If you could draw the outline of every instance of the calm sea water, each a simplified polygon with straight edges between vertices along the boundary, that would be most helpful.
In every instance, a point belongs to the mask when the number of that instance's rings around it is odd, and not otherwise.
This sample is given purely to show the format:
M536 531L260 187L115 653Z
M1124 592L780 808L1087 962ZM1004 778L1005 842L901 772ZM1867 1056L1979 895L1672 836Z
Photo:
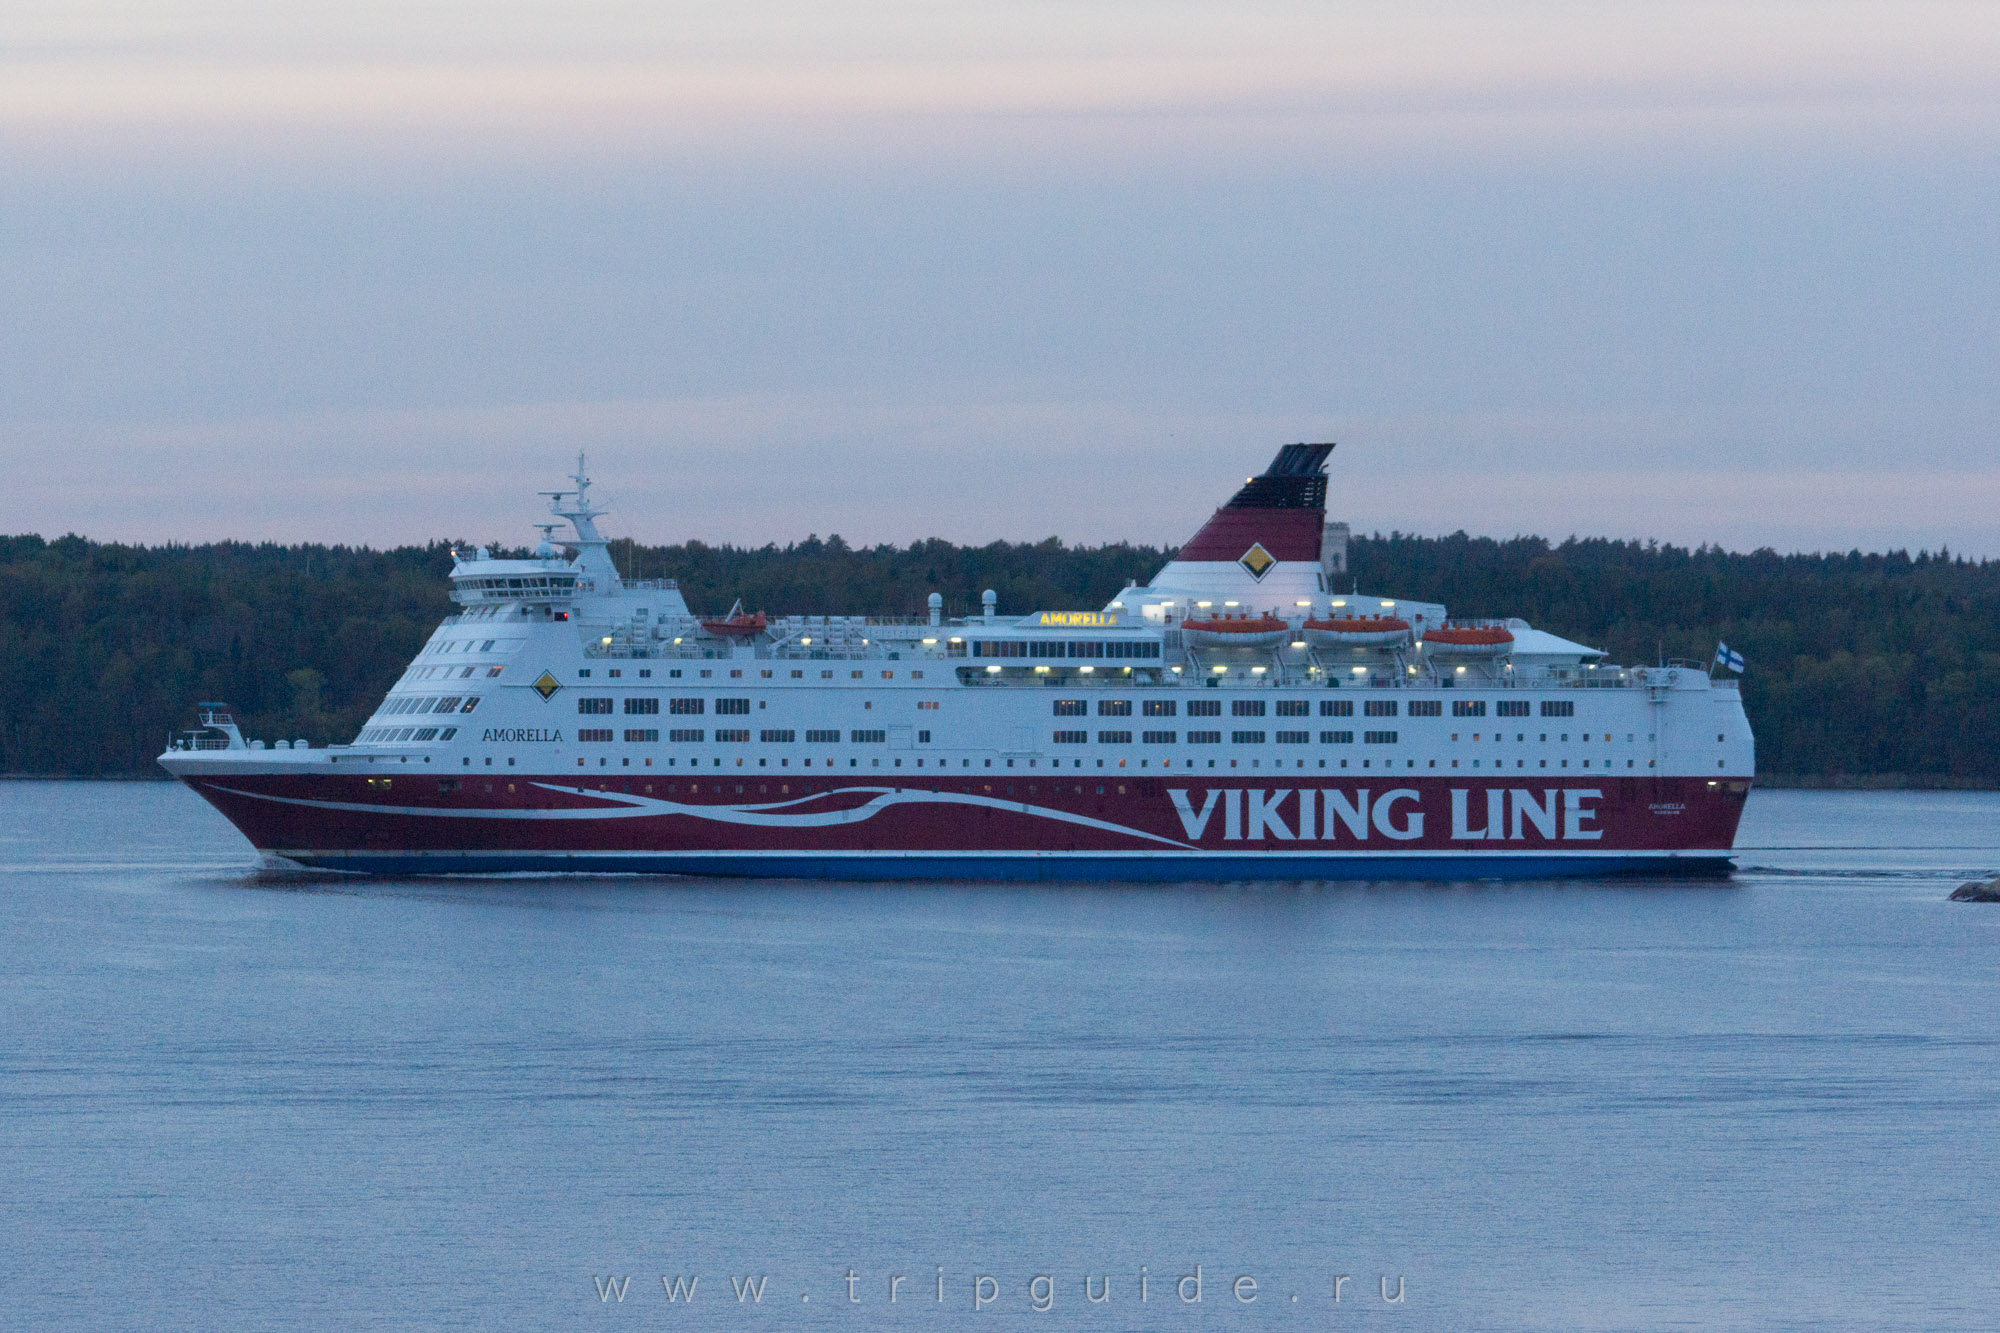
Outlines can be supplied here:
M1754 794L1733 882L1409 886L885 887L620 880L273 882L256 878L248 845L192 795L167 784L2 783L0 833L0 1323L10 1328L1215 1328L1990 1328L2000 1325L2000 907L1946 903L1961 878L2000 872L2000 794ZM665 1279L694 1277L693 1300L669 1299Z

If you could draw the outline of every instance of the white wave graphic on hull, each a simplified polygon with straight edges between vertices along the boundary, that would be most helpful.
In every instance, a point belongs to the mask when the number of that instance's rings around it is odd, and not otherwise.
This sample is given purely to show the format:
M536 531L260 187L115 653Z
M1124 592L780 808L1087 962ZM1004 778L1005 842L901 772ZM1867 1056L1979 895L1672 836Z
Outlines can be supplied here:
M217 791L265 802L336 811L428 818L523 820L594 820L677 815L720 823L771 828L829 827L864 822L893 806L907 804L957 805L1003 810L1112 833L1186 850L1197 850L1192 844L1111 822L1067 811L979 795L882 787L845 787L779 802L735 805L695 805L633 794L538 782L531 784L548 791L617 803L613 808L529 810L513 809L458 809L400 806L271 795L212 784ZM872 794L864 804L839 810L785 813L786 809L844 795Z

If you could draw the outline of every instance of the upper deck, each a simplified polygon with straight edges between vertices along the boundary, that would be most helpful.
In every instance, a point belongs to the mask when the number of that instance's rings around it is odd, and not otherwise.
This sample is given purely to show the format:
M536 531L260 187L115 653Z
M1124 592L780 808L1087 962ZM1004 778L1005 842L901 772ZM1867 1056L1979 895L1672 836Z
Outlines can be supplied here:
M1443 604L1332 590L1337 570L1322 544L1325 446L1287 446L1268 473L1251 481L1147 586L1128 585L1098 611L1047 609L1003 616L990 589L978 615L945 617L941 595L931 594L928 616L776 615L750 632L691 612L675 580L622 579L597 528L581 457L573 490L549 492L551 512L574 526L574 538L553 543L551 523L529 559L495 559L483 547L454 563L452 596L462 608L438 633L466 626L505 637L508 626L537 621L574 641L584 660L770 662L745 681L792 679L774 664L878 661L936 665L929 682L987 689L1087 688L1196 689L1687 689L1711 683L1694 663L1629 668L1607 665L1602 651L1532 627L1525 620L1451 620ZM1349 645L1310 629L1351 617L1394 617L1407 631L1397 643ZM1271 629L1255 646L1238 646L1189 627L1252 616ZM1439 648L1434 634L1470 627L1491 629L1506 644L1488 653ZM839 684L846 678L820 671L817 680Z

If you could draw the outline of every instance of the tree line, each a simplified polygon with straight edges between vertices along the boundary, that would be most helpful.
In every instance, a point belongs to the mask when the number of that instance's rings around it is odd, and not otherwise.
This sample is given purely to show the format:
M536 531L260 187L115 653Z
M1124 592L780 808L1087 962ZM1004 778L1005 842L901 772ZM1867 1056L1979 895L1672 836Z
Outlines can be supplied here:
M1446 603L1454 616L1514 616L1608 651L1615 662L1708 661L1722 640L1747 658L1743 697L1758 739L1760 773L1838 778L1889 774L2000 782L2000 563L1908 552L1788 555L1594 539L1422 537L1394 533L1353 539L1348 550L1352 576L1364 590ZM197 701L228 701L250 735L309 739L315 746L348 741L451 606L446 595L452 542L391 549L236 543L152 546L0 536L0 773L98 776L149 775L169 732L190 724ZM674 577L697 612L722 612L739 597L747 609L794 614L923 614L930 593L943 595L948 615L977 611L981 589L994 588L1003 611L1100 606L1131 580L1145 581L1173 551L1121 544L1085 548L1057 542L852 547L836 537L755 548L613 544L625 572Z

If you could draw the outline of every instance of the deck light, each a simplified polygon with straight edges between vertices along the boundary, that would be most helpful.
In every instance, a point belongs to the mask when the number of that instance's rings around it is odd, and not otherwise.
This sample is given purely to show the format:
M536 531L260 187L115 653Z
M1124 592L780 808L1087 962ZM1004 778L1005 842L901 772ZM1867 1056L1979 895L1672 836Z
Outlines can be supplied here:
M1225 674L1228 670L1227 666L1218 665L1212 669L1214 674Z
M1263 666L1256 666L1251 668L1252 674L1264 674L1267 670L1267 668Z
M1091 674L1094 670L1093 666L1087 665L1079 666L1079 674Z
M1302 640L1296 640L1291 642L1289 646L1294 649L1304 649L1308 645Z
M1311 605L1310 601L1302 599L1295 601L1295 606L1302 607L1308 607Z
M1039 665L1034 668L1034 672L1038 674L1047 674L1051 669L1045 665Z
M1210 601L1196 601L1196 607L1204 609L1212 607L1213 603Z
M1366 666L1357 666L1351 669L1354 675L1365 675L1367 670Z
M995 664L985 667L988 674L998 674L1002 669L1000 665Z
M800 641L802 645L808 646L812 643L812 639L809 637L802 637ZM678 643L679 639L674 641Z
M926 645L937 645L938 640L934 638L926 638L921 641Z
M1330 604L1331 606L1338 607L1344 607L1347 602L1343 599L1335 599Z

